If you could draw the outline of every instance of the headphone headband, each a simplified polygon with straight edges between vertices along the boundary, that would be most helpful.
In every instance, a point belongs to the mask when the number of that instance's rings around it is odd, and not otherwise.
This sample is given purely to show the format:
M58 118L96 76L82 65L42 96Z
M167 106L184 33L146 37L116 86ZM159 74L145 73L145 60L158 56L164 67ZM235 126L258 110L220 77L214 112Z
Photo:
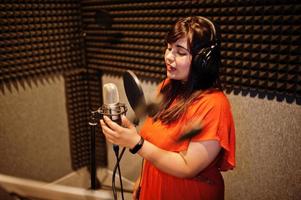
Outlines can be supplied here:
M215 43L214 44L215 46L218 42L216 34L216 30L215 26L212 21L211 21L207 18L206 17L198 16L199 18L205 21L210 25L212 34L211 35L211 41Z

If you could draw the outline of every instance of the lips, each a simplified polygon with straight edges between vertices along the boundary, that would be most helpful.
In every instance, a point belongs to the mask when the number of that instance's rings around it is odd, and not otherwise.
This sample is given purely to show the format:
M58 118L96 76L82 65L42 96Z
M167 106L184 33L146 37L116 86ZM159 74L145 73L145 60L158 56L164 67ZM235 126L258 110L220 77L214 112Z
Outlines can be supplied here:
M172 66L167 64L166 66L168 71L172 72L176 71L176 68Z

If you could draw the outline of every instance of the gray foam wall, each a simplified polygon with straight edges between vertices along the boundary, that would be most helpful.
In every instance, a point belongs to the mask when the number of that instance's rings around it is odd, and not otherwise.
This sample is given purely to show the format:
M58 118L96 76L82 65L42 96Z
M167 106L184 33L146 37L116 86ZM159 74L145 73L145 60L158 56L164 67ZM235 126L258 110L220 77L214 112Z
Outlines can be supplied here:
M0 150L1 154L0 167L0 173L45 181L52 181L71 171L70 156L69 135L66 110L66 106L64 86L64 80L62 76L52 77L27 81L22 83L18 82L13 84L6 85L0 94L0 108L1 112L0 123Z
M226 184L226 199L300 199L301 183L301 150L300 146L301 140L300 136L301 124L301 107L294 104L288 104L284 102L279 102L247 97L229 95L232 106L235 121L237 142L236 150L237 168L231 172L224 173Z

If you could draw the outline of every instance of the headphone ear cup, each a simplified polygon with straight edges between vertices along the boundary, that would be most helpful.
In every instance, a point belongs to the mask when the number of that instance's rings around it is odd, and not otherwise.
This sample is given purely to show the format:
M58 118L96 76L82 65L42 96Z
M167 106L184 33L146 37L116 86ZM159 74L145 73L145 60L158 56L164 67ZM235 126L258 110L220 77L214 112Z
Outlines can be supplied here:
M195 56L193 61L193 65L197 72L198 71L200 73L207 68L208 63L212 56L212 48L204 48L200 50Z
M203 88L209 87L216 78L218 72L219 64L217 63L219 59L218 57L217 46L213 45L210 47L201 49L194 57L193 62L192 68L193 68L192 76L194 77L195 81L199 83L201 87L205 87Z

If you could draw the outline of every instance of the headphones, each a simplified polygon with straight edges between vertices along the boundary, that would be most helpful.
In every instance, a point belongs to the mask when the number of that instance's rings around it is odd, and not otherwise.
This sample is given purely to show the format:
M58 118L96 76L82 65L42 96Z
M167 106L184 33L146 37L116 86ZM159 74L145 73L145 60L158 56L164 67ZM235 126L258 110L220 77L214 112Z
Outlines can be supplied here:
M201 89L205 89L210 87L213 86L218 76L218 72L220 64L220 48L219 39L218 41L215 25L210 20L204 17L198 16L198 18L206 22L207 22L210 27L211 36L210 39L210 45L211 46L202 48L196 52L192 61L192 68L194 71L192 75L197 83L197 87Z

